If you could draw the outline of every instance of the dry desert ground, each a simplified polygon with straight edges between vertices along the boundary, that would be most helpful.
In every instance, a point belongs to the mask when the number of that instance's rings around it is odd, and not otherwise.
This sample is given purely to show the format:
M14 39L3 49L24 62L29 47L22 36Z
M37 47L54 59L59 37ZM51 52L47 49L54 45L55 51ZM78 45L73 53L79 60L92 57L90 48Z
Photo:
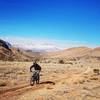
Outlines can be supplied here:
M33 73L30 73L29 69L32 64L32 62L6 62L8 61L2 62L1 60L0 65L0 100L8 100L6 99L13 100L100 100L100 74L98 73L94 73L93 69L100 69L100 63L85 63L82 65L78 64L74 65L68 64L63 64L45 63L39 63L42 68L41 74L40 75L41 77L40 84L32 86L31 87L29 82L32 74Z

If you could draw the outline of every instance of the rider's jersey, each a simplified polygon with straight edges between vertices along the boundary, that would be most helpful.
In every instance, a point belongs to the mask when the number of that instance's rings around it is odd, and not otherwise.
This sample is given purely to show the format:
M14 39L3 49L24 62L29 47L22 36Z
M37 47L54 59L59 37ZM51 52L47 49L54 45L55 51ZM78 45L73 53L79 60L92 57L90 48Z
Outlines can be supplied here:
M37 70L41 71L41 69L40 65L36 64L32 65L30 68L30 72L32 69L33 68L35 69L33 70Z

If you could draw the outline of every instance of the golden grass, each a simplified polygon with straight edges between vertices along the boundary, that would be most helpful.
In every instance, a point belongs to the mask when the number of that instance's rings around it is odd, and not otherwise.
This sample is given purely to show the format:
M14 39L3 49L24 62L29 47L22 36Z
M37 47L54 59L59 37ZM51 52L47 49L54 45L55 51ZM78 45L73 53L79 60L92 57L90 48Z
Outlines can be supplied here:
M34 100L35 97L36 99L37 100L38 97L45 98L42 100L46 100L46 98L51 98L48 96L52 96L56 99L54 100L59 100L58 98L60 98L60 100L66 100L65 98L71 98L69 100L74 98L75 95L76 100L78 99L78 95L82 100L83 95L84 95L88 94L84 92L88 91L90 93L89 91L94 87L96 87L100 85L100 76L96 74L94 74L93 69L95 69L95 66L98 70L100 67L98 63L98 68L95 63L89 64L83 64L81 68L81 64L79 65L58 64L52 63L39 63L42 68L41 77L41 82L45 83L44 84L44 88L42 89L37 90L32 92L32 91L28 93L22 94L21 97L19 96L18 100ZM25 84L29 84L29 82L32 72L31 74L29 69L32 64L32 62L0 62L0 87L1 91L4 87L6 88L10 88L21 85ZM53 82L56 84L54 85L50 84L46 84L47 81ZM99 91L100 90L96 91L95 92L95 93ZM23 95L23 99L22 97Z

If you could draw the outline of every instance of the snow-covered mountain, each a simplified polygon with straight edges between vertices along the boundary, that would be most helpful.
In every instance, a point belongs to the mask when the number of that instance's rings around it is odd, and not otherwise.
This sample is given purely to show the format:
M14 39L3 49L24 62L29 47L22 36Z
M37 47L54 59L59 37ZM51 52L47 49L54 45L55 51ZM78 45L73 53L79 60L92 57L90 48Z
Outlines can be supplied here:
M38 52L45 52L58 51L63 49L64 48L55 43L51 41L52 42L42 41L43 40L40 41L27 39L17 38L12 39L14 38L5 38L4 40L8 41L7 42L12 44L12 46L17 48L26 50L30 50Z
M50 52L51 51L56 51L61 50L61 48L56 46L56 45L47 44L49 45L41 44L32 44L34 43L30 44L26 44L22 43L18 44L19 43L14 44L13 42L13 46L21 49L28 50L32 50L41 52L42 51Z
M93 47L93 48L98 46L88 44L88 43L78 41L66 40L56 40L50 39L52 40L48 39L47 40L45 39L38 39L34 38L33 39L31 38L14 37L9 37L5 36L7 37L2 37L2 39L12 44L12 46L22 49L26 50L30 50L38 52L50 52L63 50L67 48L76 47L84 46L84 45L88 47Z

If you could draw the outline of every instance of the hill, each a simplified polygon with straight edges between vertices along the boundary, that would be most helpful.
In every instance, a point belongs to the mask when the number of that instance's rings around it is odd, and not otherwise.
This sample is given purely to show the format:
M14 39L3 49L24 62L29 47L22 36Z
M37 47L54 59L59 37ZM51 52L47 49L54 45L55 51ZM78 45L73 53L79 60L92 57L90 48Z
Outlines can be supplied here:
M96 48L92 49L94 48L82 47L75 47L71 48L60 51L47 53L46 54L44 57L45 60L48 60L44 62L52 62L57 63L61 60L62 60L66 63L68 61L79 61L80 59L80 61L84 60L85 61L90 61L88 62L92 61L96 61L94 62L99 61L100 61L100 47Z
M29 53L24 50L21 50L17 48L13 47L12 46L11 44L5 41L0 39L0 60L4 60L17 61L32 61L34 59L34 55L33 55Z

